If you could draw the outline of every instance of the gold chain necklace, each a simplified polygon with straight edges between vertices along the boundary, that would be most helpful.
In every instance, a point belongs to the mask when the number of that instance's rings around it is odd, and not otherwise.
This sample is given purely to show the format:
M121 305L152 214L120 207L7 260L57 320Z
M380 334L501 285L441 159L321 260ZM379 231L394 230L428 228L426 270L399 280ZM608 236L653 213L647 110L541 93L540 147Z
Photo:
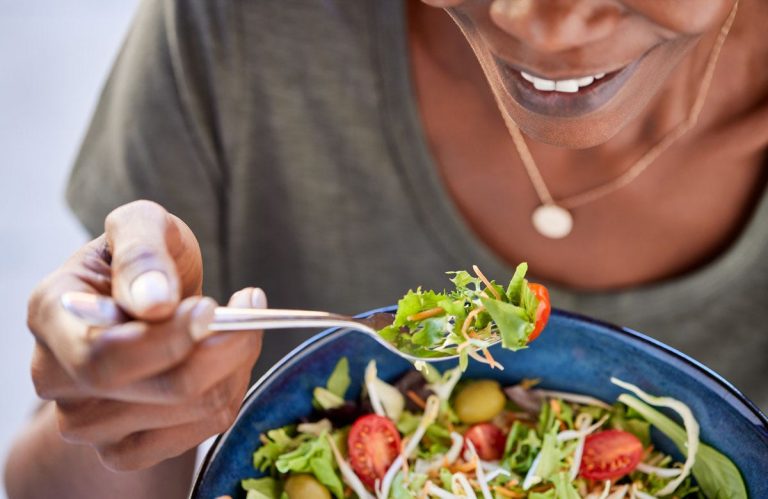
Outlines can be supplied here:
M570 210L597 200L631 183L642 173L669 147L677 140L696 125L705 102L721 50L733 24L738 6L737 0L722 27L711 53L694 103L687 117L623 173L604 184L571 196L555 200L548 189L520 130L505 110L500 106L501 111L522 162L541 204L534 211L531 218L533 226L538 233L548 238L557 239L565 237L571 233L573 226L573 217Z

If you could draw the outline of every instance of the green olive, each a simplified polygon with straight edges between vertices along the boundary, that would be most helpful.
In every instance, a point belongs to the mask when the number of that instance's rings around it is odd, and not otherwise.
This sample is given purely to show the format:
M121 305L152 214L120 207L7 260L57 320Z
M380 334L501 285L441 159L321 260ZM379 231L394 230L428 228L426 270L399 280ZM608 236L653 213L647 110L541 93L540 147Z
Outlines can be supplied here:
M470 383L463 387L457 395L454 402L454 407L457 415L462 422L468 424L472 424L489 421L499 414L503 409L506 402L506 398L498 382L491 380L479 380Z
M331 495L327 488L318 481L314 476L307 474L293 474L287 479L284 490L289 499L331 499Z

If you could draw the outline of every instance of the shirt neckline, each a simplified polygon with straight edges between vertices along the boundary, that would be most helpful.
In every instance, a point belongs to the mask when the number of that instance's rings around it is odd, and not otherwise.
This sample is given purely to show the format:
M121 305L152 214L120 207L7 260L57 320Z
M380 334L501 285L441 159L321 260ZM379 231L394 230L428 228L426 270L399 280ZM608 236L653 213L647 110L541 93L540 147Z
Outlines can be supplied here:
M404 1L374 1L373 5L374 39L374 56L380 87L383 126L398 169L408 186L413 207L428 236L453 261L466 265L477 264L493 276L512 275L514 269L497 255L475 234L458 209L439 176L421 122L413 87L409 59ZM683 310L695 304L707 303L731 284L743 278L762 258L764 248L768 247L768 223L760 223L768 218L768 192L764 192L747 223L735 241L715 259L681 276L650 284L613 291L581 291L548 282L553 302L560 308L575 310L607 320L625 323L631 323L653 314Z

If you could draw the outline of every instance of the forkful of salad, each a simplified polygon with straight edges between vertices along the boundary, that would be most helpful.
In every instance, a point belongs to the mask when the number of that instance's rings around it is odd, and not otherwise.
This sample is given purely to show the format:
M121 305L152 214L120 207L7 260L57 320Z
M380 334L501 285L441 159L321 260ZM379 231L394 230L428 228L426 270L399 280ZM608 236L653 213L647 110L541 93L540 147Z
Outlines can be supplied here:
M449 272L454 289L450 291L412 290L399 300L397 313L375 313L362 319L329 312L304 310L217 308L208 333L295 328L324 327L346 327L369 335L389 350L412 362L432 362L458 358L463 371L470 357L493 368L504 369L490 354L489 348L500 342L504 348L515 350L524 348L539 335L546 325L551 309L547 288L539 284L529 283L525 278L528 264L521 263L506 288L487 279L477 267L473 267L474 275L466 271ZM108 298L103 298L102 309L105 320L93 326L107 326L125 319L118 306ZM62 296L62 306L89 323L92 319L80 316L71 305L74 292Z

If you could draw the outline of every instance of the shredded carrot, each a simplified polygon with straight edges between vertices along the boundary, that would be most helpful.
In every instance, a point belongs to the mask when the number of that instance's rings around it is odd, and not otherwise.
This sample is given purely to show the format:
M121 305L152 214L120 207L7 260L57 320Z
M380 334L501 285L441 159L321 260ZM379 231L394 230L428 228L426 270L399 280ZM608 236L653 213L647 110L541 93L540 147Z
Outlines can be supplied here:
M450 469L452 473L460 472L464 473L468 473L473 471L476 469L477 463L476 459L473 458L473 460L469 462L466 462L455 464Z
M505 485L507 488L516 486L519 484L519 480L515 479L510 479Z
M423 410L426 409L426 403L417 393L412 390L407 390L406 394L410 400L420 408Z
M529 389L537 385L541 382L541 378L531 379L526 379L528 378L521 380L520 385L525 389Z
M530 489L530 490L534 492L540 493L545 492L553 488L554 488L552 484L543 484Z
M506 497L516 499L524 498L526 495L512 491L500 486L493 486L493 490L500 495Z
M550 399L550 405L552 410L555 415L559 416L561 412L561 406L558 400L556 399Z
M495 368L497 364L495 360L491 355L487 348L483 348L482 351L485 357L492 369L494 369Z
M467 316L462 326L461 332L465 337L469 337L468 336L467 332L471 324L479 314L485 311L485 307L481 306L472 310Z
M425 310L407 317L407 321L419 321L440 315L446 312L442 307L436 307L431 309Z
M501 300L501 296L495 288L490 282L484 275L476 265L473 265L473 270L495 297L497 300Z

